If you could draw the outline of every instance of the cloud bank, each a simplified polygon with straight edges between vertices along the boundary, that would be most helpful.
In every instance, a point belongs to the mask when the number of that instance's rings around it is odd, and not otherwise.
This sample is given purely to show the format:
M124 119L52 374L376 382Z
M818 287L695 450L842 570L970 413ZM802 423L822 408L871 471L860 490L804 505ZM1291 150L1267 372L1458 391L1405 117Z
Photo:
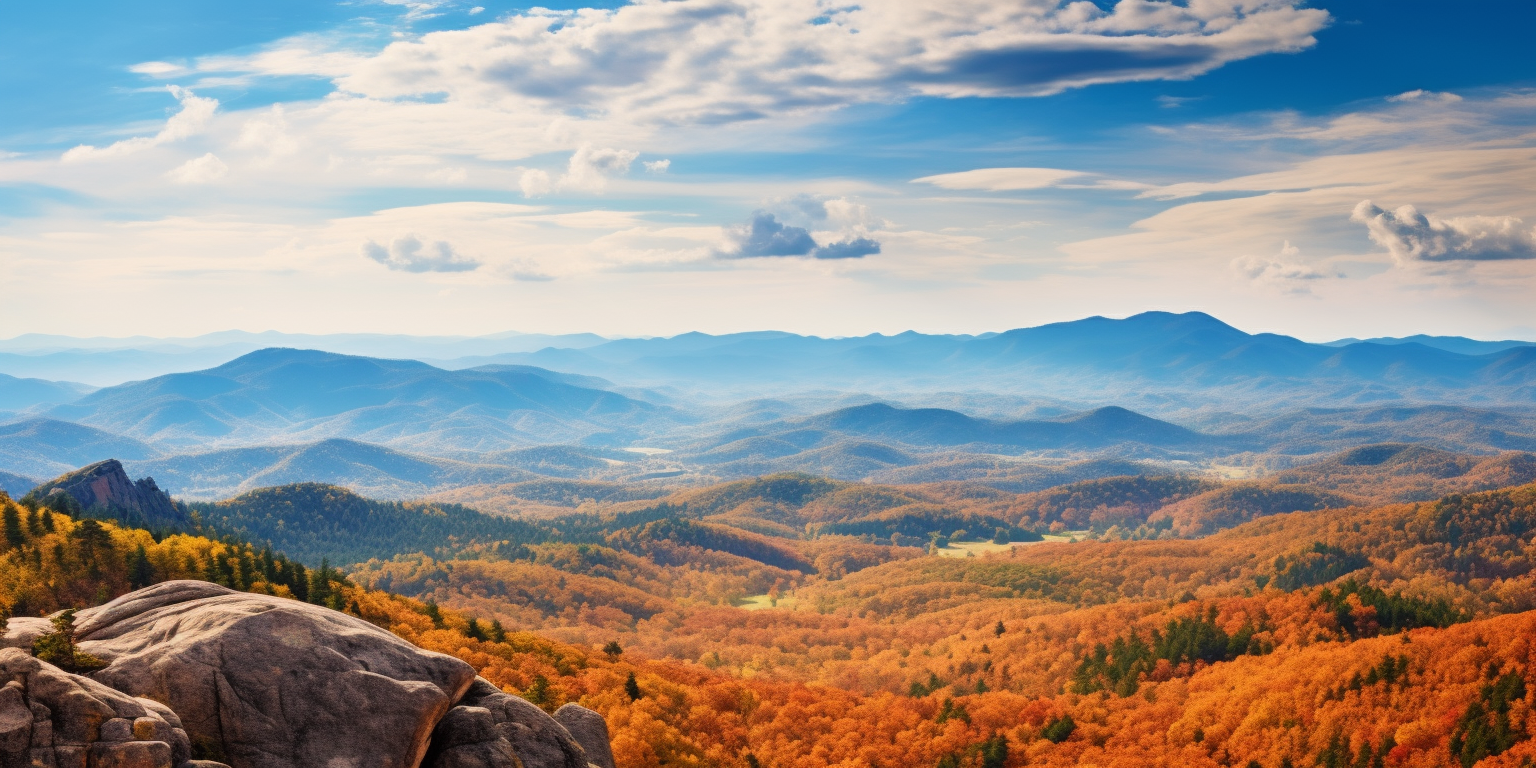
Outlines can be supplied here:
M1039 96L1100 83L1190 78L1234 61L1268 53L1298 51L1316 44L1312 34L1328 24L1329 14L1294 0L1209 0L1179 4L1162 0L1123 0L1107 10L1070 0L912 2L889 0L835 6L822 0L676 0L635 2L613 10L556 11L538 8L466 29L435 32L393 43L375 54L329 49L315 37L296 39L249 57L222 57L198 63L198 70L274 76L304 74L332 78L342 93L371 100L418 100L425 96L486 108L657 126L717 125L918 96ZM166 70L147 64L139 70L151 76Z
M1403 205L1393 211L1385 210L1364 199L1355 207L1350 220L1365 225L1371 240L1389 251L1398 263L1462 261L1485 261L1519 259L1536 259L1536 228L1526 228L1520 218L1506 216L1472 216L1443 219L1422 214L1412 205Z

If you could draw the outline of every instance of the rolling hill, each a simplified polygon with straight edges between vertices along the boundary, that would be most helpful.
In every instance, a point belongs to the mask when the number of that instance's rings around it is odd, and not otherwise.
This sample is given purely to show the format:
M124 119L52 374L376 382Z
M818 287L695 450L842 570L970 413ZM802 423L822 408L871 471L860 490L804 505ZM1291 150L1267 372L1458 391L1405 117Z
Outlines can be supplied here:
M908 409L875 402L812 416L731 430L679 448L676 459L699 463L722 475L734 476L780 471L809 471L846 479L858 479L879 472L927 463L935 451L1018 454L1029 452L1111 452L1124 456L1157 457L1234 452L1248 445L1240 436L1213 437L1113 406L1046 420L999 421L975 418L953 410L933 408Z
M347 438L430 451L464 450L487 451L540 443L626 444L654 423L671 423L676 416L669 410L610 392L567 384L551 374L512 369L446 371L417 361L375 359L304 350L270 349L253 352L218 367L198 372L167 375L99 390L71 404L53 408L49 415L168 445L188 446Z
M22 378L0 373L0 411L21 411L41 405L48 405L72 402L94 390L91 386L74 382L52 381L35 378Z
M532 473L511 467L472 463L408 454L375 445L342 439L331 439L307 444L250 447L169 456L126 463L130 474L152 476L168 492L185 499L223 499L259 488L302 482L315 482L346 487L363 495L386 499L412 498L443 489L476 484L517 482L538 477Z
M112 458L127 460L141 460L160 455L157 449L141 441L82 425L51 419L36 418L0 426L0 469L30 477L52 477L85 465Z
M0 490L16 498L23 496L39 483L37 480L7 472L0 471Z

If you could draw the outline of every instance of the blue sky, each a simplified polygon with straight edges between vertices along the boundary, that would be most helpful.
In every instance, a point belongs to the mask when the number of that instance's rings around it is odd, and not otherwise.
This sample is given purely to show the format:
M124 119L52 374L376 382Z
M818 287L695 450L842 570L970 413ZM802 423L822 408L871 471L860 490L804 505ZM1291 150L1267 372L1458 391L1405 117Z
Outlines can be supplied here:
M1147 309L1206 310L1242 327L1314 338L1420 333L1536 338L1536 61L1522 47L1536 14L1532 3L1243 0L826 3L816 0L682 0L535 7L488 3L268 2L249 7L191 2L33 4L7 9L0 42L0 271L10 289L0 309L1 334L184 335L224 329L452 333L592 331L628 335L772 328L827 335L901 331L976 332Z

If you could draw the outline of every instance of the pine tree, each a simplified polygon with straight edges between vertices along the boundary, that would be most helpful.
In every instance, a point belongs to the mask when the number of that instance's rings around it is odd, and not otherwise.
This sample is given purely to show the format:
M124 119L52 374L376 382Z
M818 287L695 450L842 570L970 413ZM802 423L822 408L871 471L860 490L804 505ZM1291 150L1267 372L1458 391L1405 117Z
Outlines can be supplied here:
M20 548L26 541L26 537L22 527L17 507L5 503L3 514L3 529L6 542L10 548Z
M611 660L617 659L623 653L623 649L616 639L607 643L602 650L608 657Z
M33 645L35 658L54 665L68 672L88 672L106 667L106 663L93 655L79 651L75 639L74 615L76 609L68 609L51 619L54 630L37 638Z
M130 556L127 565L130 586L134 589L143 588L155 583L153 568L149 561L145 547L141 543Z
M625 681L624 688L627 694L632 701L637 701L642 697L642 693L639 687L635 674L631 671Z
M327 559L323 559L320 568L311 573L307 601L319 605L326 605L331 597L330 576L330 570Z

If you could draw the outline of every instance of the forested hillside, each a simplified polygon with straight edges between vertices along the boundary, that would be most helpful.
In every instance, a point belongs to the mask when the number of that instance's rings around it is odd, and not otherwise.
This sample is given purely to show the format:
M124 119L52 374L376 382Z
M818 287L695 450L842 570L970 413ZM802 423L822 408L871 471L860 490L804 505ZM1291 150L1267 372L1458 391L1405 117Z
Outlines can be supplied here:
M1536 755L1529 733L1536 630L1536 486L1446 497L1440 501L1277 514L1205 538L1035 543L957 559L842 535L792 539L748 532L725 521L745 505L757 521L785 514L829 523L925 503L892 490L786 476L698 491L668 504L590 520L563 533L592 543L534 542L509 559L495 543L470 542L447 560L415 556L341 572L310 568L237 540L147 533L4 501L0 602L19 615L98 603L141 583L188 577L324 603L360 615L420 645L464 658L495 683L549 709L576 700L606 715L621 766L990 766L1105 764L1419 766L1521 765ZM247 507L287 522L304 498L291 491ZM735 607L735 596L761 590L769 596L758 611ZM384 513L365 506L352 512L359 521Z

